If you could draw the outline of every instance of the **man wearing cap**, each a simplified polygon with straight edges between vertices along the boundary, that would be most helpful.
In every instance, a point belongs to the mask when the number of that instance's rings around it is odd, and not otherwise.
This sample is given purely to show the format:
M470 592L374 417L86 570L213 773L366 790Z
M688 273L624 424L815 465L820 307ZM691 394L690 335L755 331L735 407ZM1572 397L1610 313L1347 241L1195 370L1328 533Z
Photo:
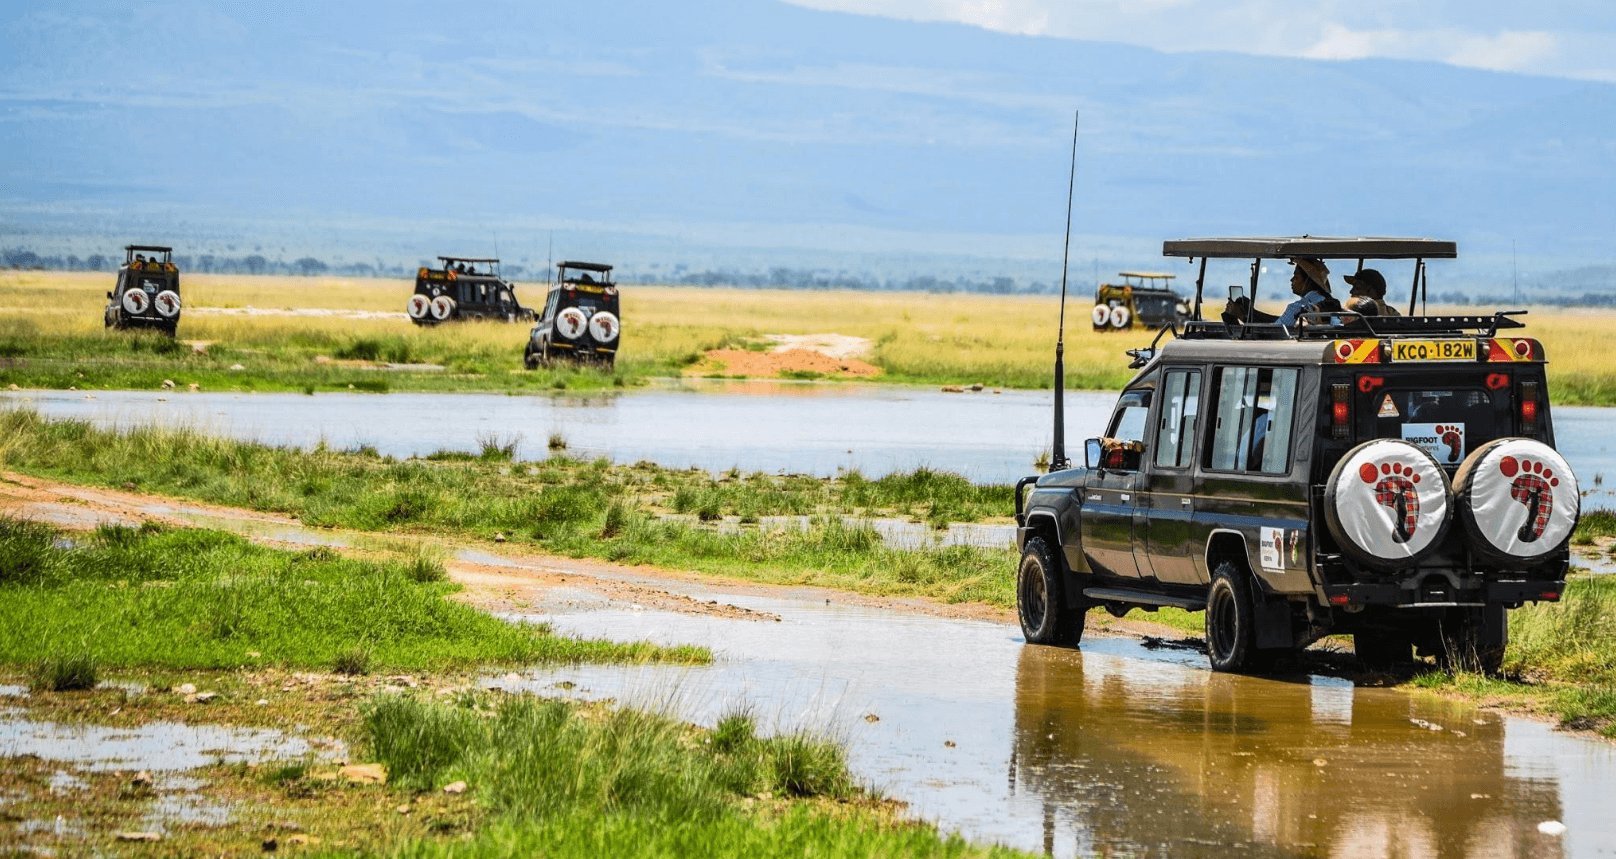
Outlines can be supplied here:
M1310 258L1295 258L1289 261L1295 267L1291 280L1291 290L1297 296L1278 317L1250 308L1250 299L1243 296L1230 300L1222 315L1225 323L1252 322L1276 323L1286 326L1295 326L1303 313L1341 310L1341 304L1331 296L1327 268L1321 260Z
M1353 275L1348 275L1343 278L1351 287L1350 295L1354 297L1366 297L1372 300L1376 307L1378 316L1396 316L1400 314L1394 307L1385 301L1386 283L1382 274L1375 269L1365 268Z

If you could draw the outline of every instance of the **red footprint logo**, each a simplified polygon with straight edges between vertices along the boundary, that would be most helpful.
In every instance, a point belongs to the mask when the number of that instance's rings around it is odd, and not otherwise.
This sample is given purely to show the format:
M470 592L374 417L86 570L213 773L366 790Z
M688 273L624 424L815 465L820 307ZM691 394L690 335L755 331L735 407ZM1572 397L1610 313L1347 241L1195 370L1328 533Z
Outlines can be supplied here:
M1408 542L1417 528L1419 508L1416 486L1422 478L1410 467L1398 461L1378 464L1364 463L1360 468L1360 478L1374 487L1377 503L1392 508L1395 513L1393 540L1398 543Z
M1449 449L1448 462L1457 462L1460 457L1460 447L1462 438L1460 434L1461 427L1456 426L1436 425L1435 430L1441 442L1448 445Z
M1518 539L1524 543L1534 542L1541 537L1547 527L1553 509L1553 497L1552 488L1558 486L1559 480L1554 477L1552 469L1543 463L1524 459L1517 461L1513 456L1504 456L1498 467L1505 478L1513 478L1510 492L1511 498L1527 506L1528 516L1518 532Z

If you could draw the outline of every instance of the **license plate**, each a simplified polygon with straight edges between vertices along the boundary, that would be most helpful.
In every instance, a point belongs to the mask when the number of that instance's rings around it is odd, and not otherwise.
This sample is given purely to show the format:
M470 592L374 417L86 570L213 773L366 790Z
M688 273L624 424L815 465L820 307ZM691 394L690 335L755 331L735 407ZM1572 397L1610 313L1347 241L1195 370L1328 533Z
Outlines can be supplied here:
M1391 359L1395 362L1459 361L1474 361L1476 357L1476 342L1470 338L1465 340L1403 340L1393 341Z

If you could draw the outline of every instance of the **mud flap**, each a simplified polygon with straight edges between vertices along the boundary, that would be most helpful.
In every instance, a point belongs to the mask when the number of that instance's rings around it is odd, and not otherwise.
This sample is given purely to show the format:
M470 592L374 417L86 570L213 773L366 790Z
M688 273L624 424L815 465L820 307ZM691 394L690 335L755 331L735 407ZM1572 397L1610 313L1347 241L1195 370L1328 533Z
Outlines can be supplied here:
M1256 603L1254 616L1255 624L1255 644L1258 649L1289 649L1295 646L1294 632L1289 601L1285 599L1264 598L1257 594L1254 598Z

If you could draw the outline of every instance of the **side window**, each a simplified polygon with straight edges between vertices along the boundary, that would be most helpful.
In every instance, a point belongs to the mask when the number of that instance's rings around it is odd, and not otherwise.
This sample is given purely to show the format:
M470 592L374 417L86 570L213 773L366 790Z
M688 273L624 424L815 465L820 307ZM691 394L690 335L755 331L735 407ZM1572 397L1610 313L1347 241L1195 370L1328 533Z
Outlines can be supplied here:
M1155 465L1164 468L1187 468L1192 461L1193 441L1198 421L1201 375L1198 371L1168 371L1163 384L1160 415L1155 444Z
M1209 470L1244 471L1271 474L1285 473L1289 466L1296 388L1299 371L1292 368L1219 367L1214 372L1214 419L1204 463Z
M554 318L559 300L560 291L552 291L549 296L543 315L544 320L548 321Z
M1146 390L1123 393L1119 400L1107 434L1109 438L1128 441L1140 441L1144 440L1146 423L1152 391Z

